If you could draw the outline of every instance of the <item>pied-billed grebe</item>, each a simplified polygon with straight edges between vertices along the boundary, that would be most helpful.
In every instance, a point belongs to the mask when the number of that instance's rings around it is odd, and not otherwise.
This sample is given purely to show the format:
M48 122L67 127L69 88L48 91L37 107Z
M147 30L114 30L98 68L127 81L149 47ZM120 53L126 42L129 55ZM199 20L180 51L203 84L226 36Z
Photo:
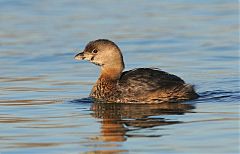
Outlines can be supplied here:
M175 102L194 99L198 97L198 94L194 90L193 86L185 83L182 79L174 75L165 72L158 69L144 68L139 68L123 72L124 66L123 58L120 50L118 46L113 42L109 40L103 39L97 39L99 40L92 41L87 44L83 52L77 54L75 57L76 60L87 60L101 67L101 72L99 78L93 87L90 96L95 99L107 102L131 103L135 102L142 103L167 102Z

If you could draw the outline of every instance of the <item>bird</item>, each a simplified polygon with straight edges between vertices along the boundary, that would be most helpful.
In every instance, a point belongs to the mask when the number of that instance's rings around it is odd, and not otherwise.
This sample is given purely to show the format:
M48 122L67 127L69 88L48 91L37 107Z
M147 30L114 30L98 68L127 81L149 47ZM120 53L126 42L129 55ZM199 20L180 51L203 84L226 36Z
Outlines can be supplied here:
M173 102L180 102L195 99L199 97L195 90L193 85L187 84L184 80L177 76L166 72L161 70L157 68L137 68L123 72L125 66L122 53L119 47L113 41L106 39L98 39L89 42L85 47L83 51L73 57L77 60L85 60L90 62L100 67L101 71L98 79L94 85L89 96L93 100L110 103L150 103Z

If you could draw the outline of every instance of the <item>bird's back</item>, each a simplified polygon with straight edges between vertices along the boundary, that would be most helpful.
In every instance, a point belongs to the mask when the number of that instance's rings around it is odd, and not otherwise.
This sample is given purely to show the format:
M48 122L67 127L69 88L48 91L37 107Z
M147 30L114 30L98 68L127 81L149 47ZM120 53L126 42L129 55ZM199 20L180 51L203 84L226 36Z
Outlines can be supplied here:
M192 86L187 84L180 78L179 77L157 69L145 68L140 68L132 70L124 72L123 72L119 80L118 84L118 88L121 93L121 99L124 101L137 102L141 101L145 102L162 101L174 101L190 99L196 98L197 96Z

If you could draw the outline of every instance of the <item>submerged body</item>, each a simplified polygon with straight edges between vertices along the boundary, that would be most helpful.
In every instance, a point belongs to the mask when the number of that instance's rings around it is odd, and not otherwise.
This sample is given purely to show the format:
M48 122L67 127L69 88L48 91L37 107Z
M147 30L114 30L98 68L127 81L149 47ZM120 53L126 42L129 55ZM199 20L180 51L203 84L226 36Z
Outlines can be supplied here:
M185 83L181 78L158 69L146 68L140 68L123 72L124 66L123 58L120 50L116 44L111 41L103 39L99 39L88 43L83 52L76 55L74 59L81 60L87 60L101 67L101 73L99 78L96 83L92 89L90 96L95 99L108 102L131 103L148 103L171 102L175 102L193 99L197 98L198 94L194 90L193 86Z

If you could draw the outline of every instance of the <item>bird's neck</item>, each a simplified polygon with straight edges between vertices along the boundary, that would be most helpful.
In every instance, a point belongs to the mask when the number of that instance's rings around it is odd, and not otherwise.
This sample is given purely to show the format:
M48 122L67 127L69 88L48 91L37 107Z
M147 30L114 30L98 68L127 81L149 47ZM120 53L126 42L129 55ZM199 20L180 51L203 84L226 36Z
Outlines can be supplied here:
M118 95L117 90L117 85L118 81L121 76L122 72L124 68L124 64L122 61L122 63L115 65L114 64L110 65L104 65L101 67L101 71L100 76L94 86L90 95L91 97L99 99L103 99L108 98L109 102L110 100L110 98L114 95Z
M117 92L117 84L122 72L122 69L111 68L106 68L101 70L101 73L99 78L92 89L90 96L94 98L99 99L99 100L108 98L109 101L112 101L110 100L113 95L117 95L116 90Z
M118 80L120 77L124 68L124 65L119 65L117 66L113 66L109 67L103 66L101 69L101 73L99 79L103 78L105 79L115 81L113 80Z

